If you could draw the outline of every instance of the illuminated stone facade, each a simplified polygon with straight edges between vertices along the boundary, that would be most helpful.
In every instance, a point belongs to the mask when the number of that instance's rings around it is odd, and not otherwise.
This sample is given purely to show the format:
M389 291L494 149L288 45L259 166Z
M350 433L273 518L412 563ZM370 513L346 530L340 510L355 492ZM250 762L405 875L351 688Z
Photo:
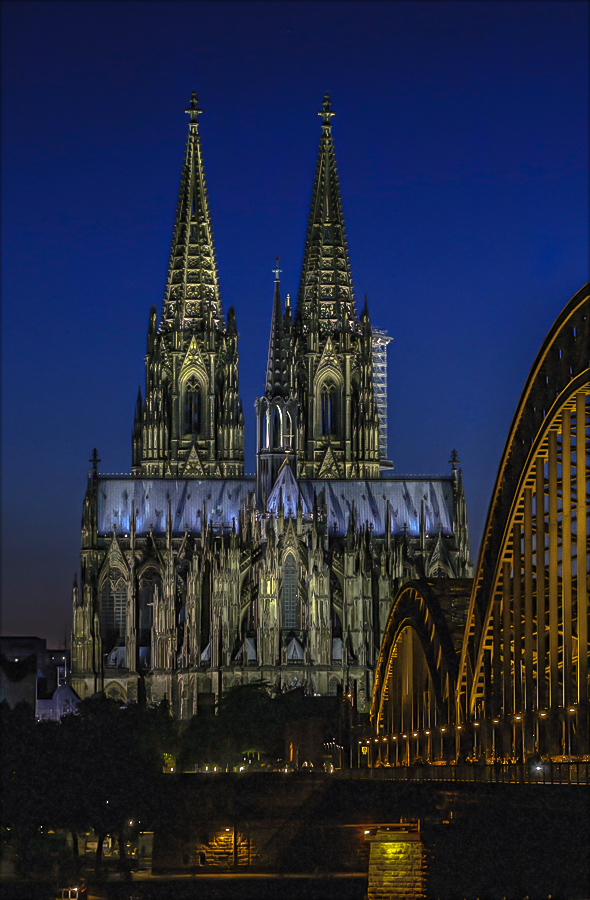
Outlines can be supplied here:
M94 458L84 502L80 585L73 588L72 684L81 697L101 691L124 700L170 701L176 716L190 717L232 685L263 680L282 691L303 685L309 693L324 695L350 690L360 711L368 711L377 656L395 588L409 577L437 575L460 577L470 574L467 522L461 476L454 454L451 472L446 476L386 477L372 367L372 332L367 304L359 318L356 311L332 137L332 112L327 96L321 109L322 127L297 307L282 304L277 267L264 395L256 401L257 475L244 475L244 422L238 386L238 334L233 307L223 317L197 121L199 110L193 96L162 316L152 307L147 338L145 398L138 396L133 431L132 473L126 478L102 475Z

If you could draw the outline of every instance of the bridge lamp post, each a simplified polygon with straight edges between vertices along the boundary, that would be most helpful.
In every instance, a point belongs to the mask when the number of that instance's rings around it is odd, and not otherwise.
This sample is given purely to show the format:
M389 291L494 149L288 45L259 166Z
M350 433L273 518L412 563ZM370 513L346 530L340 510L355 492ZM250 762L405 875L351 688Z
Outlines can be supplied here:
M459 733L462 729L462 725L456 725L455 730L455 763L459 763L460 759L461 742L460 740L461 736Z
M443 736L446 730L446 729L443 725L440 729L440 755L441 761L444 761L444 738Z
M521 734L521 762L524 763L525 757L525 742L524 721L524 717L518 713L514 718L514 730L513 745L516 749L516 731L517 727L518 727L516 723L520 722Z
M427 737L427 762L431 764L432 758L431 733L430 728L429 730L425 730L425 734Z
M569 707L567 711L566 717L567 723L567 749L568 759L571 763L571 725L572 717L576 712L576 707Z
M473 757L475 762L478 756L477 737L478 733L477 729L481 726L479 721L473 721Z
M499 722L499 718L494 718L492 721L492 754L493 762L497 761L496 760L496 726Z
M408 734L404 734L401 736L405 739L406 743L405 750L405 754L408 767L410 764L410 750L409 743Z
M536 724L537 728L537 752L541 755L541 720L545 720L547 717L547 710L539 710Z

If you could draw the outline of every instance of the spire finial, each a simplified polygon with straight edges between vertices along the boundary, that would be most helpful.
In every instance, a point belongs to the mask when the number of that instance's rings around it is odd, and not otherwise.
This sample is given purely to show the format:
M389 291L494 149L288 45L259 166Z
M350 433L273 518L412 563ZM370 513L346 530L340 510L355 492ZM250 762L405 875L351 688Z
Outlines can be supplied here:
M451 453L451 457L449 461L451 463L453 472L455 472L460 461L456 449L453 449Z
M198 101L195 90L191 93L190 106L184 111L190 116L190 124L197 124L198 115L203 111L198 107Z
M280 279L279 276L282 271L282 270L279 269L279 256L275 257L276 266L274 270L273 270L275 277L275 282L279 282Z
M330 100L328 92L326 92L323 101L322 106L322 110L318 111L318 115L323 116L323 127L330 127L331 123L330 121L331 117L335 115L331 108Z
M94 476L98 475L97 474L98 463L102 461L98 457L97 450L95 447L93 450L92 458L88 461L92 463L93 471Z

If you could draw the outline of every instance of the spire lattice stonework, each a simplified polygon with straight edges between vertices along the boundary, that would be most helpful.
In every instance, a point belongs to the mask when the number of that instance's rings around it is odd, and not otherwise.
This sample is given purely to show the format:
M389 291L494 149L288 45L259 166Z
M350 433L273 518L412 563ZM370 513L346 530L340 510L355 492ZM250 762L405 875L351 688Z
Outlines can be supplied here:
M198 128L198 115L202 112L198 107L198 101L194 91L187 112L190 119L189 129L178 197L161 325L161 330L182 329L197 327L204 330L210 315L216 323L221 319L222 312L217 269L200 139Z
M331 119L335 114L331 108L328 94L326 94L319 114L323 121L304 251L304 256L298 301L298 317L303 321L312 316L335 323L339 319L342 306L346 305L349 318L354 322L356 314L353 298L353 289L332 133Z
M270 398L274 396L283 396L285 392L285 386L283 332L283 320L279 276L281 271L278 266L279 259L277 256L274 272L275 276L273 305L265 387L265 393Z

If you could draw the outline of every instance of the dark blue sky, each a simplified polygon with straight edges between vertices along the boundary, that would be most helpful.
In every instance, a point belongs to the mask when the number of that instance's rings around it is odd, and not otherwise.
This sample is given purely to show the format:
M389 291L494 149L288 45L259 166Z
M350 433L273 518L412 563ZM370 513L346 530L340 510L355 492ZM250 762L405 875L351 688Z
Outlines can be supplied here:
M588 5L581 2L437 2L166 2L8 2L2 6L3 592L3 634L37 634L57 645L71 625L70 592L78 561L81 510L89 456L97 445L103 472L129 471L134 404L143 369L149 308L161 305L187 125L184 109L194 89L204 110L200 123L224 309L235 305L240 338L240 386L245 409L247 471L254 472L254 402L263 387L272 297L274 256L281 258L283 292L296 296L320 127L317 111L328 89L336 112L333 127L354 281L359 300L367 293L372 322L395 337L389 349L389 450L397 474L446 473L451 449L457 447L464 473L474 561L499 460L518 397L538 348L560 310L588 278Z

